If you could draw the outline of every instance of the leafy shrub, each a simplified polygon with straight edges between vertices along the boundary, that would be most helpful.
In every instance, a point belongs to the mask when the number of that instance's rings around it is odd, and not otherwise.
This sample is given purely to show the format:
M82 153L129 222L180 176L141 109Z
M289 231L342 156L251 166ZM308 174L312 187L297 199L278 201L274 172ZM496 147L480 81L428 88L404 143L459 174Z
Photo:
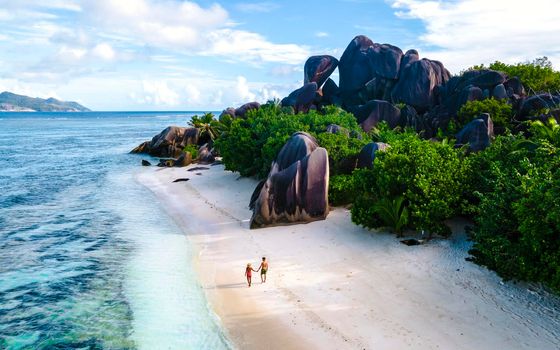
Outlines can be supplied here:
M474 244L471 253L474 257L474 261L495 270L503 277L509 279L513 278L544 283L560 293L560 209L557 204L560 193L560 152L554 138L550 138L545 134L535 134L529 141L520 136L499 136L491 146L473 157L473 164L476 168L473 182L477 183L479 202L473 233Z
M335 107L327 107L323 114L316 111L311 111L305 114L297 114L285 113L279 106L272 104L267 104L258 109L249 111L245 119L238 118L233 120L229 129L224 132L216 141L215 145L223 159L226 169L239 172L243 176L255 176L262 178L267 176L272 162L289 137L295 132L302 131L308 132L316 137L325 132L328 124L337 124L352 132L361 134L361 129L353 115ZM326 144L320 144L327 149L328 153L334 156L334 164L338 164L342 158L337 152L348 154L352 153L347 148L357 148L360 143L354 140L350 140L346 135L322 136L321 140ZM333 173L337 172L335 165Z
M198 149L197 145L186 145L183 150L184 152L188 152L191 154L192 158L192 159L196 159L198 156Z
M451 231L442 221L458 214L462 197L462 185L468 174L465 168L466 162L462 162L459 156L460 152L447 143L434 142L420 139L415 133L406 132L402 134L394 134L390 142L391 146L387 151L378 153L374 161L373 169L361 169L354 172L355 187L358 195L352 208L352 220L356 223L369 228L378 228L386 225L387 221L379 212L378 202L387 203L394 203L400 197L404 197L399 207L406 207L409 213L408 226L418 230L426 230L432 233L447 235Z
M483 113L489 113L494 125L499 128L504 128L509 126L513 115L512 106L505 100L497 100L493 98L476 101L469 101L461 107L457 115L459 124L462 128L476 117L480 116Z
M560 72L554 70L551 63L546 56L544 57L538 58L531 62L518 63L513 65L503 63L499 61L490 64L488 68L506 73L510 77L519 77L519 78L529 93L548 92L555 93L560 91ZM474 67L477 68L484 68L484 65Z
M332 175L329 179L329 203L334 206L346 205L352 203L356 197L356 193L354 187L354 177L351 175Z
M325 133L317 134L317 140L320 146L326 148L329 155L330 171L331 175L346 174L350 174L356 166L357 156L362 148L369 142L369 140L356 138L341 134Z
M395 199L383 198L379 200L375 203L373 208L379 217L387 226L392 228L400 236L402 233L402 231L408 223L409 219L409 213L408 209L404 204L404 196L397 196Z

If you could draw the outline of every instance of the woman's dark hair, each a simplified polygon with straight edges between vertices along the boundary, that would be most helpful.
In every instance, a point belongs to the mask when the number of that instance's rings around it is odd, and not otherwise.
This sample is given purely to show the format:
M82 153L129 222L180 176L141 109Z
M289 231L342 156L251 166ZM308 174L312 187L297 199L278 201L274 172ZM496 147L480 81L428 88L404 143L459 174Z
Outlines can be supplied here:
M265 260L266 258L267 257L262 257L262 260Z

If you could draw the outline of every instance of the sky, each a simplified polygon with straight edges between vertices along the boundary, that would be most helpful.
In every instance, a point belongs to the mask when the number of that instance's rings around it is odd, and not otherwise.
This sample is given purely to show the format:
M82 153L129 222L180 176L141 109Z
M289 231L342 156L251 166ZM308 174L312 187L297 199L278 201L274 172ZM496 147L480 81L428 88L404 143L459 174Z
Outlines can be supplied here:
M355 35L368 35L374 42L395 44L404 51L415 48L421 56L441 61L454 74L475 64L499 61L514 63L548 56L556 69L560 68L560 20L557 0L508 1L500 0L463 0L441 1L406 0L379 0L191 1L168 0L0 0L0 89L30 96L77 101L94 110L161 110L218 110L252 101L265 102L270 99L283 97L302 85L304 61L311 55L328 54L338 58ZM336 71L332 77L338 81Z

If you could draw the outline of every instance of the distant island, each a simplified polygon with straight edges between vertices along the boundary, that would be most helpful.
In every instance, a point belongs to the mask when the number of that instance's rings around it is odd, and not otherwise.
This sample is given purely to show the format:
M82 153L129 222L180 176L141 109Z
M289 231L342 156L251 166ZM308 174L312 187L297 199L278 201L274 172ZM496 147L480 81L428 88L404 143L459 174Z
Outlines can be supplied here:
M36 112L34 111L43 112L85 112L91 110L76 102L70 101L61 101L54 98L43 99L41 98L34 98L5 91L0 94L0 111L13 112Z

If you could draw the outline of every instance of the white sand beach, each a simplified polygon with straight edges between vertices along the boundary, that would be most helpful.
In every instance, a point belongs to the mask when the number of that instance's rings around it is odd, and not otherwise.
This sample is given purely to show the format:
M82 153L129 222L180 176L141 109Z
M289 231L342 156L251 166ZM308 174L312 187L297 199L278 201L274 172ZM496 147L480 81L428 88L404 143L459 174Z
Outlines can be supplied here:
M560 303L558 298L526 285L504 282L494 273L465 260L469 244L461 232L465 223L455 222L456 233L449 239L433 240L421 246L405 246L392 234L366 230L353 224L348 209L334 208L326 220L305 224L249 230L250 211L247 206L256 181L252 179L242 178L218 165L205 170L190 172L185 168L143 168L138 180L153 191L161 203L182 228L197 252L194 263L211 306L220 319L232 343L240 349L560 349ZM249 261L258 268L261 256L267 256L270 266L267 284L261 284L259 274L253 273L253 286L248 289L243 270ZM176 178L190 178L188 182L172 183Z

